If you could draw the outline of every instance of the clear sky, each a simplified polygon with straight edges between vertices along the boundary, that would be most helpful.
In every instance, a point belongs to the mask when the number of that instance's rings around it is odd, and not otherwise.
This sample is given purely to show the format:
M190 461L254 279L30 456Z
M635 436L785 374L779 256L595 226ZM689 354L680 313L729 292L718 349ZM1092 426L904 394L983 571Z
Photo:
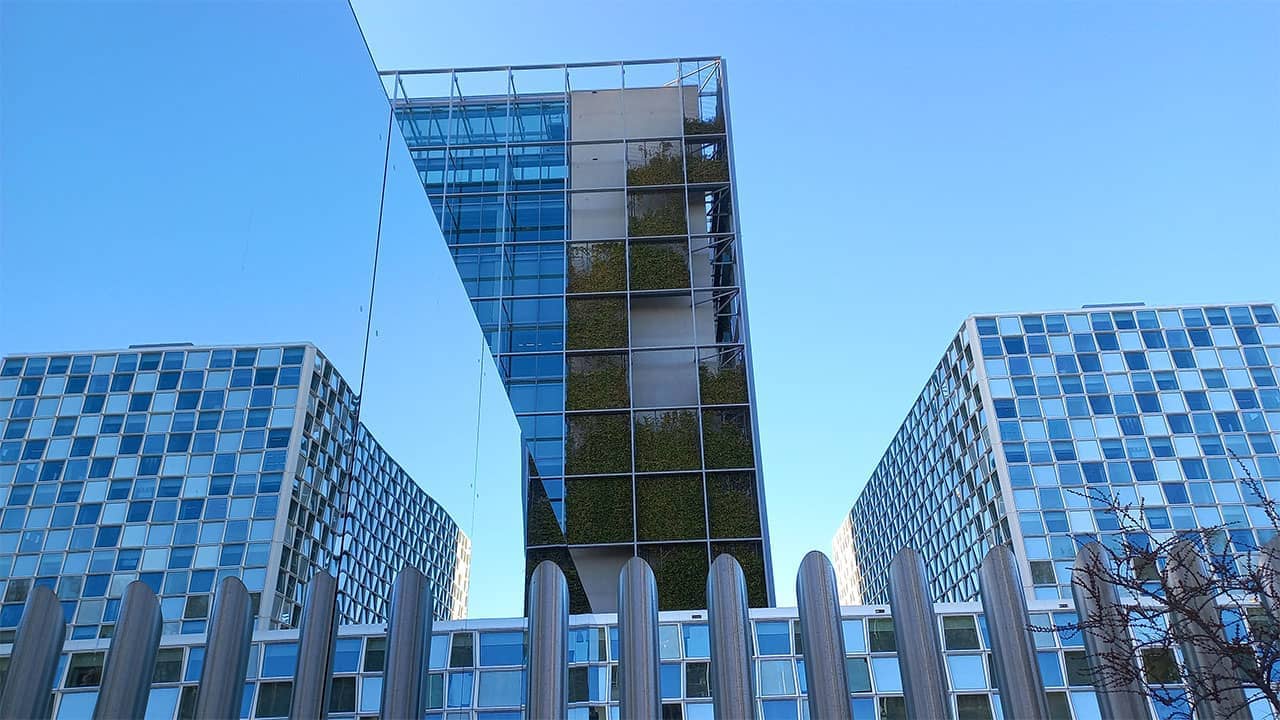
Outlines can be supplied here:
M830 550L830 538L958 325L972 312L1073 307L1092 302L1280 300L1280 3L1022 3L502 2L421 3L368 0L354 6L376 61L381 68L488 65L719 54L727 58L762 448L779 602L792 604L794 571L807 549ZM358 378L384 138L372 70L341 3L71 3L0 1L0 351L103 347L168 340L231 342L310 339L320 343L349 379ZM483 363L469 350L453 358L431 341L450 334L428 323L448 299L421 293L413 271L434 262L415 244L438 237L409 221L424 212L403 163L391 173L393 223L386 228L386 292L376 307L412 310L376 316L370 394L381 405L373 429L468 529L479 547L512 543L512 516L492 505L509 494L494 485L473 493L468 477L505 477L495 469L434 465L433 443L463 443L474 429L464 421L423 428L421 410L475 398L471 382L442 385L405 375L406 362ZM519 612L517 556L509 588L473 587L472 608L479 615ZM460 285L431 287L457 300Z
M507 2L422 3L356 0L356 12L379 68L473 66L721 54L727 61L764 470L779 602L791 604L798 561L809 548L830 551L830 539L960 322L972 312L1071 308L1101 302L1185 303L1280 299L1280 3L898 2Z

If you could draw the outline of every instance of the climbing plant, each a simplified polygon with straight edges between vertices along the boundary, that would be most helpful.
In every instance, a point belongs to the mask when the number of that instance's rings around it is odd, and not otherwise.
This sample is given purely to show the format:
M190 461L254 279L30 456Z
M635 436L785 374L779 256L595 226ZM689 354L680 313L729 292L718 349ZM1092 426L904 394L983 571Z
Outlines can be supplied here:
M631 480L629 476L615 477L571 478L566 480L565 501L565 525L568 542L574 544L632 542L632 499Z
M688 225L686 210L686 202L682 193L662 192L654 192L630 193L628 215L628 233L632 236L663 236L688 234Z
M684 170L679 153L670 141L664 141L660 143L633 143L631 146L639 156L635 161L628 159L627 184L633 186L647 185L684 184Z
M731 472L727 473L707 473L707 491L708 512L711 523L711 537L716 538L748 538L761 536L755 474L751 472Z
M721 554L728 554L734 557L742 568L747 586L749 607L764 607L768 605L768 599L763 552L761 542L721 542L712 544L711 549L713 559Z
M635 427L636 469L640 471L650 471L696 469L700 464L697 415L691 410L674 410L650 413L637 414Z
M706 537L706 521L702 481L698 474L677 475L641 476L636 479L636 507L637 537L638 541L699 539Z
M754 465L753 447L748 415L745 410L703 410L703 444L707 468L741 468L750 467Z
M631 289L640 290L686 288L690 286L687 252L687 243L656 242L632 242L630 250L631 278Z
M727 354L721 353L711 358L702 360L699 366L700 396L703 404L717 405L722 404L738 404L747 402L747 383L745 365L740 353Z
M625 297L593 297L591 298L570 298L566 301L568 318L566 333L566 349L573 350L626 347L628 338L628 330Z
M566 409L573 410L618 408L628 406L629 398L626 355L617 354L591 354L568 357L568 372L566 382Z
M566 473L571 474L597 474L629 472L631 468L631 442L629 417L624 413L568 415L568 435L566 439Z
M626 290L626 270L623 245L617 242L592 243L570 244L569 249L567 288L572 293L605 292Z
M664 610L706 609L705 588L709 566L706 543L674 543L655 545L641 545L639 555L649 563L655 574L660 608Z

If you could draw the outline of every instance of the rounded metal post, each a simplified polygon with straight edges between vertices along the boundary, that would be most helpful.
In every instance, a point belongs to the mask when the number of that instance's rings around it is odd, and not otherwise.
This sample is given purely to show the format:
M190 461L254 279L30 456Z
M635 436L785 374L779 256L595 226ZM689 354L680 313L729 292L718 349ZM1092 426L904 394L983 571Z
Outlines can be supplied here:
M1072 573L1072 594L1082 626L1081 633L1088 656L1102 720L1149 720L1150 714L1128 629L1128 615L1120 600L1116 586L1106 579L1114 576L1114 569L1106 550L1100 543L1091 542L1082 546L1077 553ZM1117 662L1126 665L1114 673L1106 669L1108 665L1114 667Z
M106 656L100 691L93 715L95 720L110 720L141 717L145 714L151 688L152 673L162 632L162 615L158 599L150 587L139 580L129 583L125 591L114 633Z
M10 657L10 663L3 694L0 698L0 720L23 720L49 717L55 675L66 631L63 610L53 590L42 584L31 589L24 606L22 619L18 626Z
M737 720L755 717L755 694L752 667L753 648L744 573L734 557L722 553L712 562L707 582L708 616L710 639L710 686L715 720Z
M1048 720L1049 714L1033 638L1029 626L1025 597L1017 569L1015 556L1008 546L1000 545L991 549L984 558L979 569L980 595L992 646L992 660L1000 688L1001 704L1005 711L1005 717L1023 720Z
M631 557L620 571L618 585L619 693L620 699L620 716L629 720L659 720L661 713L661 696L659 684L658 625L658 607L656 579L649 565L640 557Z
M381 701L381 717L385 720L397 720L423 717L426 710L426 682L432 626L434 601L429 579L419 570L410 566L404 566L393 585L387 639L387 650Z
M1194 701L1196 715L1203 720L1249 720L1251 713L1235 667L1235 660L1222 650L1228 646L1223 622L1204 562L1188 540L1178 540L1170 548L1167 571L1169 595L1177 598L1193 617L1170 617L1170 627L1179 644L1186 668L1187 684Z
M295 671L289 717L294 720L324 717L328 711L328 702L332 679L331 670L336 640L336 606L337 584L333 576L327 572L320 571L313 574L308 586L304 610L299 631L298 659Z
M820 551L811 551L803 558L797 575L796 592L811 717L827 720L852 720L847 678L845 671L845 654L835 573L829 559Z
M221 584L215 596L213 612L208 631L208 637L195 708L195 719L200 720L233 720L238 718L243 694L253 628L251 601L248 591L238 578L228 577Z
M889 596L908 717L946 719L952 717L943 652L937 630L937 621L929 588L924 561L914 549L904 548L898 552L889 567Z
M565 720L568 713L568 593L566 581L562 571L554 562L547 560L540 563L532 575L528 588L529 626L529 645L527 659L527 690L526 717L550 720Z

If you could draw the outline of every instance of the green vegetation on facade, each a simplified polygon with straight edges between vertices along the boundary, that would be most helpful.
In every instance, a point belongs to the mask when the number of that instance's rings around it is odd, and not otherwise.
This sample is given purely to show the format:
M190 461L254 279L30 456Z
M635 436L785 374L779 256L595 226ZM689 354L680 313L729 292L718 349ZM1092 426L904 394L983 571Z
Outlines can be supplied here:
M563 545L566 541L558 520L555 515L540 479L532 476L529 482L526 519L526 541L528 546Z
M724 124L722 116L718 116L709 120L705 120L698 118L684 118L684 130L686 135L694 135L724 133Z
M655 471L697 469L700 465L697 415L691 410L673 410L654 413L637 414L635 428L636 470L641 471Z
M566 348L571 350L600 349L626 347L628 340L628 330L625 297L601 297L599 298L570 298L566 300L567 309Z
M647 290L681 288L690 288L687 243L649 242L638 242L630 244L631 286L633 290Z
M600 242L602 243L573 244L569 245L569 256L567 286L569 293L587 293L621 291L626 289L626 269L623 244L618 242Z
M531 549L526 550L526 588L538 565L545 560L549 560L557 564L565 575L569 598L570 613L577 614L589 613L592 611L578 573L566 546L545 548ZM526 605L525 612L529 611Z
M568 357L568 372L566 380L566 409L573 410L605 409L627 407L630 401L626 356L619 354L594 354Z
M703 445L707 468L745 468L754 466L753 447L748 412L744 410L703 410Z
M568 435L566 439L566 473L574 475L620 473L631 472L631 441L629 416L624 413L606 413L607 414L572 415L568 417Z
M703 404L717 405L722 404L742 404L747 402L747 383L745 367L741 355L737 354L731 357L724 357L720 360L715 359L705 360L699 365L700 396Z
M707 499L712 538L752 538L761 536L761 527L755 475L749 471L728 473L709 473L707 477Z
M655 574L659 606L665 610L706 609L705 588L709 567L706 545L702 543L679 543L671 544L640 546L640 556L649 563Z
M633 186L676 184L684 184L684 171L680 155L670 142L663 142L654 147L655 143L641 143L632 147L637 147L642 156L642 160L633 164L629 160L627 172L627 185Z
M618 477L572 478L565 481L565 526L568 542L572 544L583 544L632 542L632 497L631 480L629 476Z
M628 234L633 237L683 235L688 232L688 223L686 213L686 201L683 194L666 192L632 193L629 199Z
M721 554L729 554L738 561L743 570L746 581L749 607L763 607L768 605L768 596L765 578L765 564L761 542L721 542L712 544L712 557L717 557Z
M728 171L728 163L725 157L720 142L712 145L700 144L690 144L687 149L686 162L686 169L688 182L693 183L718 182L727 182L729 178ZM710 155L703 151L710 148Z
M637 503L636 507L637 539L641 541L702 539L706 537L706 523L702 480L698 474L678 475L643 476L636 478Z

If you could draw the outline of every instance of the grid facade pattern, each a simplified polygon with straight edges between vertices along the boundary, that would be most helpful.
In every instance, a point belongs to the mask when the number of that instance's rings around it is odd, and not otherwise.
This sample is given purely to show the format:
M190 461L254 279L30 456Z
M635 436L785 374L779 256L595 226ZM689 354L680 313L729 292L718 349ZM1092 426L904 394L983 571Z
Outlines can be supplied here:
M660 62L384 73L401 128L503 378L533 461L526 543L529 568L568 546L570 588L582 583L586 597L574 596L574 610L612 610L617 570L627 558L640 554L654 566L663 608L691 608L705 605L703 581L710 559L723 551L737 556L747 574L753 605L767 604L770 595L737 238L721 62L713 57ZM549 515L533 505L549 503Z
M523 619L436 624L430 647L427 720L525 720L522 704L526 643ZM846 608L843 629L852 716L881 720L906 720L906 711L892 619L883 607ZM991 720L1001 717L999 696L992 680L989 637L980 609L975 603L937 606L936 620L943 643L953 709L958 720ZM805 720L809 717L799 631L794 608L752 612L758 716L763 720ZM710 720L713 716L709 683L709 630L700 613L663 613L659 629L660 681L664 720ZM571 621L569 644L569 719L574 720L618 720L619 714L617 679L617 628L609 616L579 616ZM336 650L329 718L376 718L385 660L385 639L379 627L342 627ZM1080 638L1074 633L1043 632L1035 635L1037 656L1054 720L1092 720L1100 717ZM287 716L297 653L296 632L266 632L254 638L241 718L274 718ZM185 638L166 637L156 668L148 716L163 720L189 716L204 655L203 647L183 645ZM105 657L100 642L71 644L60 669L55 719L89 716ZM1031 624L1042 627L1074 621L1074 614L1055 603L1032 607Z
M224 577L240 577L255 600L277 597L278 589L297 597L312 568L325 566L331 559L306 540L314 535L334 542L333 515L303 513L317 491L315 477L332 472L300 456L299 414L315 403L316 377L324 377L313 347L299 345L201 348L189 346L143 347L117 352L11 356L0 362L0 641L10 642L30 588L45 584L58 593L73 639L110 638L125 586L136 579L147 583L161 599L165 633L204 633L214 590ZM415 504L408 504L423 525L443 528L435 537L443 547L412 550L439 564L437 574L453 579L463 536L420 489ZM384 452L376 450L381 474L364 475L408 497L410 481L401 473L393 478ZM378 577L391 575L372 558L354 555ZM293 624L298 614L272 615L272 626ZM458 604L448 583L443 618ZM402 544L401 536L386 532L382 541Z
M991 405L985 416L1000 474L1001 514L1012 515L1007 532L1037 598L1070 597L1070 569L1078 544L1090 540L1115 543L1121 526L1108 504L1140 508L1140 519L1157 538L1188 529L1225 526L1215 552L1246 552L1275 535L1258 499L1280 496L1280 388L1280 325L1274 305L1088 308L1074 312L971 317L958 340L969 345L976 364L969 380L980 382ZM911 545L911 537L897 545L875 542L877 532L900 533L901 523L936 510L914 500L903 511L855 527L854 543L864 572L863 585L884 587L884 569L896 548ZM920 428L920 441L930 448L943 446L954 436L943 427ZM941 599L967 599L973 596L973 568L961 565L971 582ZM855 522L863 505L883 491L874 477L853 511ZM981 556L963 545L948 552ZM907 465L901 472L918 474L920 467Z
M855 504L844 526L852 530L852 543L837 539L834 549L844 602L887 602L888 567L899 548L916 547L927 564L933 597L945 600L973 599L977 593L976 571L986 550L1011 538L989 428L989 414L975 374L975 355L969 331L962 327L944 354Z

